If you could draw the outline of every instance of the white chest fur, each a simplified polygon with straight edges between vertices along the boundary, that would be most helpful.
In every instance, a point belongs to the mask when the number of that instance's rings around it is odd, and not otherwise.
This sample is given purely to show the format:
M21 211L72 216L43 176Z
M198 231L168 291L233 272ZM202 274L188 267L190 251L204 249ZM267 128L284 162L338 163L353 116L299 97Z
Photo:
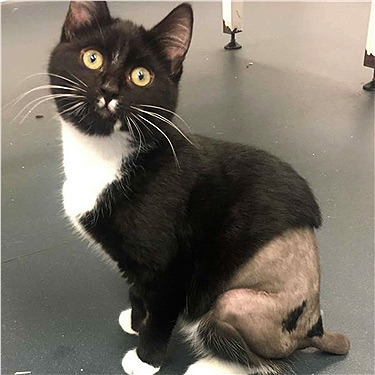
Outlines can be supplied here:
M66 179L63 189L63 196L65 212L69 216L73 223L77 225L77 219L83 214L94 209L101 194L106 187L121 176L121 167L123 160L130 156L132 151L128 134L124 132L116 131L111 135L103 137L86 135L77 130L73 125L61 120L62 126L63 154L63 162Z

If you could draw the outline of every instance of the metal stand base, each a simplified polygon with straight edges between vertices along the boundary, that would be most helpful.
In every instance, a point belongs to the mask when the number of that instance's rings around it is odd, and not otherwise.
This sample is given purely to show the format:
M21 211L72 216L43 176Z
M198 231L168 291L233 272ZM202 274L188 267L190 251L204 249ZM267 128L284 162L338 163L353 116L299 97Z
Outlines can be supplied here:
M375 80L373 80L369 82L363 86L363 89L367 91L375 91Z
M372 81L369 82L363 86L363 89L367 91L375 91L375 68L374 71L374 75Z
M236 42L235 37L236 32L232 32L234 33L231 33L231 41L226 45L223 47L227 50L234 50L242 48L242 46Z

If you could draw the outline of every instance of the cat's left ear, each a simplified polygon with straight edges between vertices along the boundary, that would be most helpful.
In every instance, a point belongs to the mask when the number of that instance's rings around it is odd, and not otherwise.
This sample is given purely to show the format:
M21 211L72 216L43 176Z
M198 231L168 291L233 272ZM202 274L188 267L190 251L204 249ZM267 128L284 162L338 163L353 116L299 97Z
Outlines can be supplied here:
M177 76L181 72L182 64L191 42L193 23L193 14L191 5L187 3L183 3L170 12L165 18L150 30L152 36L162 47L166 56L171 63L171 74Z
M76 33L83 28L91 27L100 28L111 22L111 18L106 1L71 1L70 3L68 12L63 26L61 38L61 42L67 42L71 41Z

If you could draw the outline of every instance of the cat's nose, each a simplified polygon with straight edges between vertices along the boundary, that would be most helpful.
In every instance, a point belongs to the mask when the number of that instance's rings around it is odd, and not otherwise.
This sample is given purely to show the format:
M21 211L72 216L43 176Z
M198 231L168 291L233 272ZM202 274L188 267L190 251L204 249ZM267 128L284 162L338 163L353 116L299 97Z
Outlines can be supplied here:
M100 90L106 103L108 103L113 99L117 99L119 95L119 89L118 85L112 82L105 82L105 83L101 85Z

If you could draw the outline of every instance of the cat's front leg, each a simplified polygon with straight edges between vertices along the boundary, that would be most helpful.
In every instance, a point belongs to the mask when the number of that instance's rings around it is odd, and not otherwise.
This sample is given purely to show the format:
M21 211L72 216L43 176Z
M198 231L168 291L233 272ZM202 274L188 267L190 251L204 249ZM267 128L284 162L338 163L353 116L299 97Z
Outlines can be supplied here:
M133 285L129 290L129 299L131 304L131 308L121 312L119 319L119 323L122 329L129 334L137 335L140 330L143 325L144 327L147 317L147 312L142 299L137 293L137 292Z
M125 372L130 375L151 375L157 373L166 357L167 349L171 334L178 317L179 311L173 303L174 297L169 297L168 302L162 302L158 301L158 306L155 307L147 305L147 318L144 325L140 328L139 335L140 339L138 347L126 353L122 361L122 365Z
M122 361L122 366L126 374L131 375L152 375L156 373L160 370L160 365L159 367L155 367L142 361L138 356L137 349L134 349L127 352Z

